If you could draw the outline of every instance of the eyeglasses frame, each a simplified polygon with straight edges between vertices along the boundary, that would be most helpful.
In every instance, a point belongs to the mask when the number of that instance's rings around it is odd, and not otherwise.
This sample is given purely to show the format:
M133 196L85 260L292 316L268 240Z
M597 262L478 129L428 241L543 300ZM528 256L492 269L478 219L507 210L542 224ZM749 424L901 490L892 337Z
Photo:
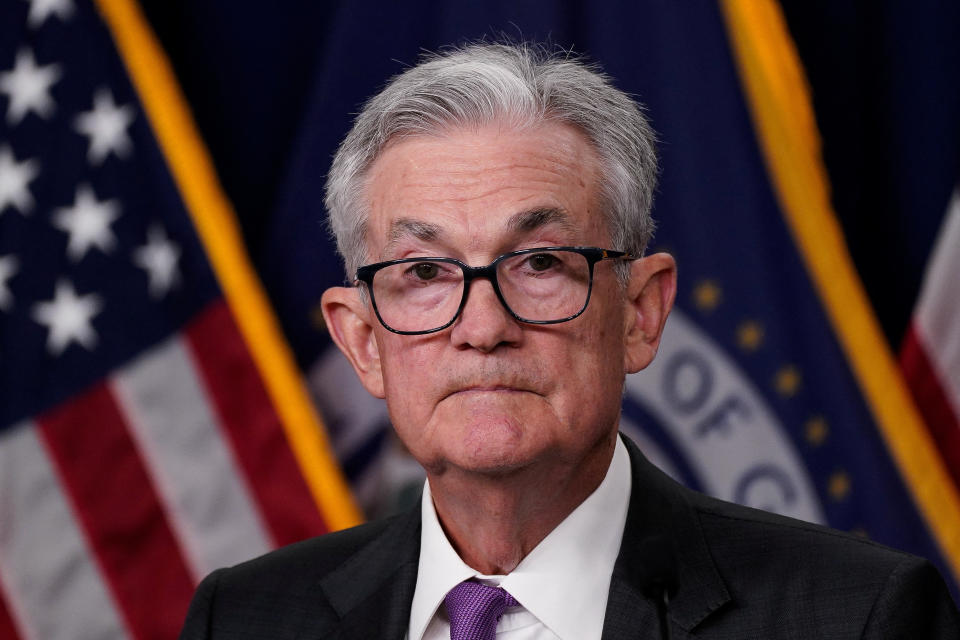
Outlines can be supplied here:
M465 306L472 281L483 278L490 282L503 308L517 321L528 324L541 325L558 324L575 319L585 311L591 298L595 264L600 261L611 260L633 261L638 258L626 252L587 246L548 246L523 249L502 254L487 266L473 267L454 258L444 257L413 257L368 264L358 268L355 277L355 284L362 283L366 285L376 315L379 321L387 330L400 335L423 335L441 331L451 326L461 314ZM528 320L515 313L506 302L499 286L496 267L500 262L519 255L532 254L547 251L566 251L580 254L587 259L589 271L589 281L586 299L581 309L576 313L567 317L555 320ZM464 279L463 294L457 310L449 322L437 328L418 331L402 331L389 326L381 316L373 289L373 278L377 272L392 265L426 261L456 264L461 269Z

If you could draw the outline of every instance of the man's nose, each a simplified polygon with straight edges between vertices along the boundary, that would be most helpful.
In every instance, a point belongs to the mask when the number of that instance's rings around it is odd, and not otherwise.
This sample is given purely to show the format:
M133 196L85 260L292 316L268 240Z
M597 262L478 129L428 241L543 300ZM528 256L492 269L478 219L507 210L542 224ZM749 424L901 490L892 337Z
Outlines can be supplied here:
M451 339L456 347L473 348L485 353L492 351L501 344L516 345L522 337L522 328L500 301L493 287L493 283L486 279L477 279L470 283L464 308L452 328Z

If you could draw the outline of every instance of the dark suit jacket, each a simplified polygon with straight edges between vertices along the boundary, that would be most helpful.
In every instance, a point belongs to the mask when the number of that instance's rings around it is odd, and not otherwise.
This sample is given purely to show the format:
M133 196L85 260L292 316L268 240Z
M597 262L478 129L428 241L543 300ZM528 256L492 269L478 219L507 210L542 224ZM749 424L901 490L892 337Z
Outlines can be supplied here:
M671 638L752 639L889 638L960 639L960 618L941 577L927 561L847 534L712 499L683 488L650 464L627 438L633 472L632 492L622 546L613 573L603 631L604 640L624 638L661 639L656 600L644 596L645 564L640 542L655 535L672 541L676 556L677 587L668 607ZM180 640L245 639L402 639L407 629L419 559L420 505L402 515L292 545L235 567L214 572L197 589Z

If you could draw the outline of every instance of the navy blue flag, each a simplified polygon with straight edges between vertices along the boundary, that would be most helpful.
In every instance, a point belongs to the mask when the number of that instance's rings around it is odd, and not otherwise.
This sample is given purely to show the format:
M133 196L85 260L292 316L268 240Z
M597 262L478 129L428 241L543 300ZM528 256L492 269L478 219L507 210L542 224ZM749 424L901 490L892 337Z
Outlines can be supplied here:
M570 47L601 63L618 85L644 102L660 140L662 179L654 210L659 226L653 247L674 253L680 267L679 295L658 356L651 368L628 378L622 428L637 439L652 460L688 485L723 498L852 531L932 559L950 580L960 559L956 493L909 400L867 306L829 205L805 83L776 3L758 2L751 17L750 3L598 3L585 8L554 2L513 8L447 6L423 3L418 7L340 5L330 16L315 64L313 92L261 257L261 271L318 397L341 460L362 503L372 515L395 509L400 488L414 486L420 476L392 438L384 405L369 399L324 333L316 306L325 287L344 283L344 275L322 225L323 175L358 106L390 76L415 62L422 50L498 33ZM777 137L777 117L804 134L796 150ZM822 231L822 250L811 240ZM791 157L777 159L778 147Z

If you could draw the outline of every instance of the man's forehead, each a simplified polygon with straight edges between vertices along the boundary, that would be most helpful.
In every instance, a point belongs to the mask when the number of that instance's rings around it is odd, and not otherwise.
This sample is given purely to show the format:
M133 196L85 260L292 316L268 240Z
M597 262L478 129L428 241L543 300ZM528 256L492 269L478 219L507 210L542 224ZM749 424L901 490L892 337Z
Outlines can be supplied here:
M535 127L510 130L495 126L448 131L440 135L416 136L392 143L372 165L366 186L370 214L366 227L368 246L372 253L387 259L407 250L403 245L428 243L452 249L484 248L491 250L522 242L532 235L542 234L544 242L559 244L585 243L605 230L599 198L599 164L597 154L582 132L567 125L551 123Z

